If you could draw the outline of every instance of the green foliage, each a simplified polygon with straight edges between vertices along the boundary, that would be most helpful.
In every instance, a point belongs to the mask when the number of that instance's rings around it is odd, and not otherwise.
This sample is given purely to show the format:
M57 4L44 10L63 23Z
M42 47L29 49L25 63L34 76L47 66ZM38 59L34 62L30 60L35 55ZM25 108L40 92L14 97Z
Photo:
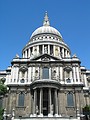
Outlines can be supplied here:
M83 109L85 111L90 111L90 105L86 105Z
M86 115L90 115L90 105L86 105L83 109L83 114Z
M7 92L7 87L2 84L0 84L0 95L5 95Z
M5 95L7 92L7 88L4 84L5 80L3 77L0 81L0 96L3 95Z
M3 120L3 115L4 109L0 108L0 120Z
M7 86L4 85L5 79L6 78L2 78L1 80L0 78L0 97L3 96L7 93ZM0 120L3 120L3 115L4 109L0 107ZM0 99L1 99L2 98L0 98Z

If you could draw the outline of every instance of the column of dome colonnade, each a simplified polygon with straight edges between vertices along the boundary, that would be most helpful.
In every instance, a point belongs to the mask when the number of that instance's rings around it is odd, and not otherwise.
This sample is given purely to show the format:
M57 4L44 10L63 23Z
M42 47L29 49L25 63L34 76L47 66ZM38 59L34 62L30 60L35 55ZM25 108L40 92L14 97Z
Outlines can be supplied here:
M59 115L58 110L59 109L58 106L58 90L55 88L37 88L33 90L33 107L31 108L33 108L32 112L33 110L32 116L35 116L33 117L38 116L42 117L45 116L51 117L54 116L58 116ZM46 96L45 92L46 90L47 94Z
M46 53L50 55L62 57L60 58L67 58L68 57L69 58L70 57L70 53L68 49L63 47L60 47L60 45L54 45L53 41L51 45L51 43L48 43L48 40L46 44L42 44L41 42L41 45L37 46L39 45L34 44L34 46L25 50L23 53L23 58L31 58L33 56L34 57L39 55L46 54ZM33 51L32 53L32 49L34 49ZM57 55L56 53L57 50ZM43 52L40 52L41 51Z

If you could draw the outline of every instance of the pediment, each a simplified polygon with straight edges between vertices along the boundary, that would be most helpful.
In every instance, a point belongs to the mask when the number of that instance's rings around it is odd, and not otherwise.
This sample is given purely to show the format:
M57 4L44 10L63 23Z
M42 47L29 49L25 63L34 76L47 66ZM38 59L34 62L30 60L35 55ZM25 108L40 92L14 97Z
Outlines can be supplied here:
M32 60L41 61L52 61L61 60L59 58L52 56L48 54L44 54L42 55L41 55L37 57L32 59Z

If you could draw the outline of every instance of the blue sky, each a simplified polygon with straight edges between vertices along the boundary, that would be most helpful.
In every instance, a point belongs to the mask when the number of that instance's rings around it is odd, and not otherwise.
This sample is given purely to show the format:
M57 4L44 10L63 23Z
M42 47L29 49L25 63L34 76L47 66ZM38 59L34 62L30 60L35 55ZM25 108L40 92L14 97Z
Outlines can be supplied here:
M80 59L82 63L80 64L88 69L90 69L90 21L90 0L0 0L0 70L5 70L9 65L10 67L12 59L14 58L16 54L19 54L20 58L22 55L22 50L23 48L29 40L31 35L34 30L42 25L45 12L46 10L48 13L48 14L50 21L51 26L55 27L58 31L59 30L62 35L65 42L66 43L68 44L71 50L72 55L76 53L76 54Z

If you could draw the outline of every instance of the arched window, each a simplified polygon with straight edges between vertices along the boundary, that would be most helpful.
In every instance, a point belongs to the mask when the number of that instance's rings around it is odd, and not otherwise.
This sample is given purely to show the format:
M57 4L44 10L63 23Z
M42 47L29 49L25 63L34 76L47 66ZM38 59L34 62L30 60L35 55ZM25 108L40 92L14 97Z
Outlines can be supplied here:
M18 106L22 106L23 108L24 104L24 101L25 97L24 93L20 93L18 97Z
M49 68L45 67L43 69L42 79L49 79Z
M67 95L67 106L70 107L74 106L74 102L73 95L70 91Z

